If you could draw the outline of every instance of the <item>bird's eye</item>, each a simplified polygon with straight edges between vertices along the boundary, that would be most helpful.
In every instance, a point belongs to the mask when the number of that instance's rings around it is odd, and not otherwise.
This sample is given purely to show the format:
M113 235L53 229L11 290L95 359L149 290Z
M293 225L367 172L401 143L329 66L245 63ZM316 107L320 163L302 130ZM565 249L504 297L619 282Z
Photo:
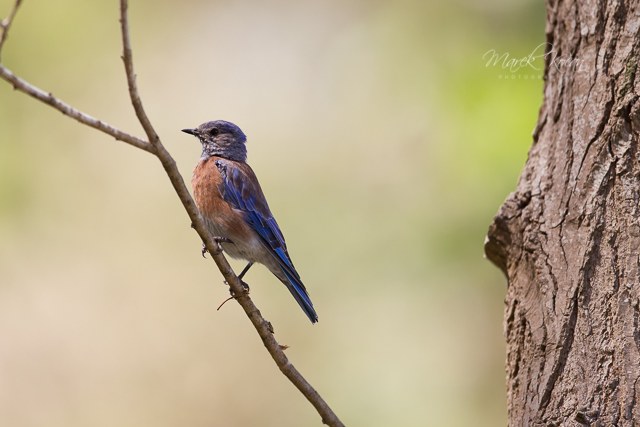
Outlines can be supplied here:
M212 128L209 132L211 136L217 136L219 133L219 129L215 128Z

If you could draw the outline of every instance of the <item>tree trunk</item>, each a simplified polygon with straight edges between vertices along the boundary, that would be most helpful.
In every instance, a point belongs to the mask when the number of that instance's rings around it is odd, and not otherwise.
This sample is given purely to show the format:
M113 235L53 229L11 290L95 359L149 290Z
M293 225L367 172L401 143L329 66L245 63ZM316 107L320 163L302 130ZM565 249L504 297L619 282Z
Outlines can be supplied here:
M640 151L638 146L640 129L640 75L638 71L640 52L640 0L596 1L570 1L548 0L547 13L544 99L527 162L515 192L508 197L490 227L485 248L486 256L504 272L508 280L504 324L507 343L507 378L509 423L513 426L640 426Z

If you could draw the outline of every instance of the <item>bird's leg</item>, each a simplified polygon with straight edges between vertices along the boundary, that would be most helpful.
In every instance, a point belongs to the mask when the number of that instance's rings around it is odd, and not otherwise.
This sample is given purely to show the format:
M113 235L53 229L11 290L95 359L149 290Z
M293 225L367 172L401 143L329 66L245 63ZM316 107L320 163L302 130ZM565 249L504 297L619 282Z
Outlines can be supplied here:
M249 285L245 282L242 279L254 263L255 262L251 261L245 267L239 274L237 277L238 277L245 293L248 293L250 289ZM236 295L231 288L229 288L230 294L232 298L236 298ZM225 285L229 286L228 282L225 279L224 283Z
M241 280L248 271L254 263L253 261L250 261L246 266L241 272L238 276L239 280L240 278Z
M243 287L245 292L249 292L250 289L248 284L242 280L242 279L254 263L253 261L250 261L240 273L238 276Z
M222 243L234 243L228 238L219 236L215 236L214 235L213 240L220 245ZM206 257L205 255L208 251L204 242L203 241L201 252L203 258L207 258Z

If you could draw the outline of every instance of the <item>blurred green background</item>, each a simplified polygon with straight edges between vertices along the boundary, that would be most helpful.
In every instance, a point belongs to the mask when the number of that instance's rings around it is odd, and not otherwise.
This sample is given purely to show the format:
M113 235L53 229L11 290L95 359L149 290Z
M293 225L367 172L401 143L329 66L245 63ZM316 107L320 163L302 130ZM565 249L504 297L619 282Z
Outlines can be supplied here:
M490 49L523 58L544 40L544 5L532 0L427 2L413 1L148 1L131 2L132 33L139 86L149 115L187 180L200 154L198 142L178 130L212 119L233 120L248 134L249 160L260 180L319 313L321 323L312 327L284 287L261 266L247 274L253 299L273 324L280 342L289 345L288 355L349 426L498 426L506 424L502 322L505 279L483 256L482 247L488 224L507 194L514 189L530 144L543 89L538 70L505 70L482 57ZM237 303L215 309L228 294L212 261L201 259L199 240L158 162L147 154L81 125L0 83L0 426L320 426L318 414L277 370ZM85 111L123 129L143 135L129 105L122 66L117 1L25 0L3 53L4 63L23 77ZM11 1L0 0L0 14L7 15Z

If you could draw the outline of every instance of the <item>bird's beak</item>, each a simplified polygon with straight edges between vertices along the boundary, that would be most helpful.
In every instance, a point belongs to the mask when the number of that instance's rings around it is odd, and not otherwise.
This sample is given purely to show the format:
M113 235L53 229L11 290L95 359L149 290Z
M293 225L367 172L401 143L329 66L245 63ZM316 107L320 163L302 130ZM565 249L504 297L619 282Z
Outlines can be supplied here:
M184 132L191 135L196 136L199 134L197 129L182 129L182 132Z

